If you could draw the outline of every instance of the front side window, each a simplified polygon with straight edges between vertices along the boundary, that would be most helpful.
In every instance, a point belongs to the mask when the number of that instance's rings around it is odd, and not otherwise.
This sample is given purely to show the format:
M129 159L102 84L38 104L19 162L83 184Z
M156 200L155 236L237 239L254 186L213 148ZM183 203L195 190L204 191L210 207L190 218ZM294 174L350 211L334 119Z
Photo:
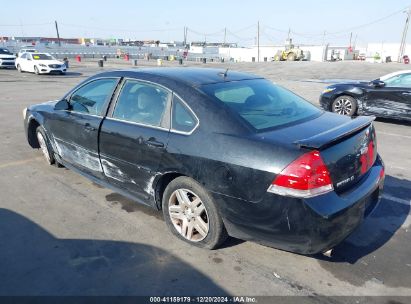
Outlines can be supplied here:
M252 80L246 80L203 85L200 89L214 100L227 106L255 129L258 131L283 126L297 122L322 113L323 112L307 101L291 92L264 79L256 79Z
M167 102L170 96L170 93L164 89L154 85L133 80L127 80L123 86L113 113L113 118L153 126L160 126L165 112Z
M93 81L83 86L73 93L70 99L70 103L72 111L84 113L94 115L101 115L102 110L107 99L110 98L117 84L118 80L114 78L108 78L106 79L101 79Z
M194 115L184 104L178 96L174 96L173 100L172 115L172 130L183 132L187 133L192 131L196 126L198 122L196 117Z

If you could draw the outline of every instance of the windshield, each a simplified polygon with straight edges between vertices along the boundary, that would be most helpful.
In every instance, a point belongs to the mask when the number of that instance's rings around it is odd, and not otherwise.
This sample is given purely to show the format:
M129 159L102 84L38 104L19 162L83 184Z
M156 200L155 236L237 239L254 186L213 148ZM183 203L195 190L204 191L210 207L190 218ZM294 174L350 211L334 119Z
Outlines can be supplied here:
M405 73L397 74L393 76L389 77L384 77L386 78L382 79L387 87L411 87L411 70L409 73Z
M3 54L12 55L9 50L5 49L0 49L0 54Z
M51 55L38 53L37 54L33 54L32 57L35 60L52 60L54 59Z
M323 112L307 101L291 92L264 79L257 79L255 80L249 80L203 85L200 89L215 100L223 103L236 113L249 124L258 131L281 126L303 120L319 113Z

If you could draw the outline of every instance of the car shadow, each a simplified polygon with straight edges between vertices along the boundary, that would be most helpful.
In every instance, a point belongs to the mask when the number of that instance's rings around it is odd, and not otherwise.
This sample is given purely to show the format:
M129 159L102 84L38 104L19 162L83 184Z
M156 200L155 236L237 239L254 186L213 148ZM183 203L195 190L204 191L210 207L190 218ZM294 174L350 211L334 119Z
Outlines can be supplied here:
M55 237L43 228L27 218L7 209L0 209L0 280L0 296L21 295L156 295L227 295L226 291L214 283L211 279L177 257L160 248L143 244L104 240L82 239L60 239Z
M348 238L334 248L331 258L326 257L321 254L316 255L317 259L333 262L345 262L350 264L354 264L360 259L373 253L386 244L392 237L402 226L409 216L411 196L411 181L397 178L389 175L385 179L384 194L379 205ZM400 260L398 263L402 263Z
M164 220L162 211L157 210L147 206L143 205L123 196L120 194L114 192L105 196L107 201L114 205L120 205L121 209L129 213L136 212L140 212L145 214L156 218L160 220ZM239 239L229 236L225 242L219 247L220 249L232 247L240 244L246 241ZM95 184L93 185L97 187L102 187L96 184Z
M395 119L387 118L378 117L377 116L376 121L386 123L401 125L407 126L411 126L411 121L408 121L399 119Z

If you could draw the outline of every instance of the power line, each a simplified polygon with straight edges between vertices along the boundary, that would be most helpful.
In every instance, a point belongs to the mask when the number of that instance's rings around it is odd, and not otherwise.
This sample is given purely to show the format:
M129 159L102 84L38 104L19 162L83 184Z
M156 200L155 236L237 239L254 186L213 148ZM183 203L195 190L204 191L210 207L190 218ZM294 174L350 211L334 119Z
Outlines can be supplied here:
M14 27L31 26L37 26L52 25L53 23L54 22L50 22L46 23L32 24L0 24L1 27Z
M349 33L355 30L367 27L374 24L381 22L394 16L402 12L408 8L403 8L401 9L396 11L378 19L362 24L344 29L345 30L340 30L332 32L327 32L327 36L345 33ZM297 36L299 36L309 38L320 37L324 36L324 32L318 33L303 33L292 31L291 32L291 33ZM265 25L264 24L265 28L279 32L284 33L288 33L288 30L281 29Z
M85 29L89 29L101 31L128 32L160 32L177 31L181 31L181 28L174 28L158 29L154 29L138 30L127 28L129 29L109 28L103 28L90 26L82 25L69 24L65 23L59 23L62 25L68 27L80 28Z

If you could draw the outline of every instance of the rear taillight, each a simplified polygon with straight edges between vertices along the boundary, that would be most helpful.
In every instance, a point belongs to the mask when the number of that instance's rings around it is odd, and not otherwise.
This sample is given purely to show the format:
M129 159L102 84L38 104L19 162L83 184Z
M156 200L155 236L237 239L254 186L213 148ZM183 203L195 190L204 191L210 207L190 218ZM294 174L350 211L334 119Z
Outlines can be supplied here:
M281 195L296 197L312 197L332 191L333 187L328 169L320 156L320 152L315 150L316 151L309 152L299 157L285 168L275 179L270 186L267 191Z
M379 180L381 180L385 178L385 170L383 166L380 171L379 178Z

